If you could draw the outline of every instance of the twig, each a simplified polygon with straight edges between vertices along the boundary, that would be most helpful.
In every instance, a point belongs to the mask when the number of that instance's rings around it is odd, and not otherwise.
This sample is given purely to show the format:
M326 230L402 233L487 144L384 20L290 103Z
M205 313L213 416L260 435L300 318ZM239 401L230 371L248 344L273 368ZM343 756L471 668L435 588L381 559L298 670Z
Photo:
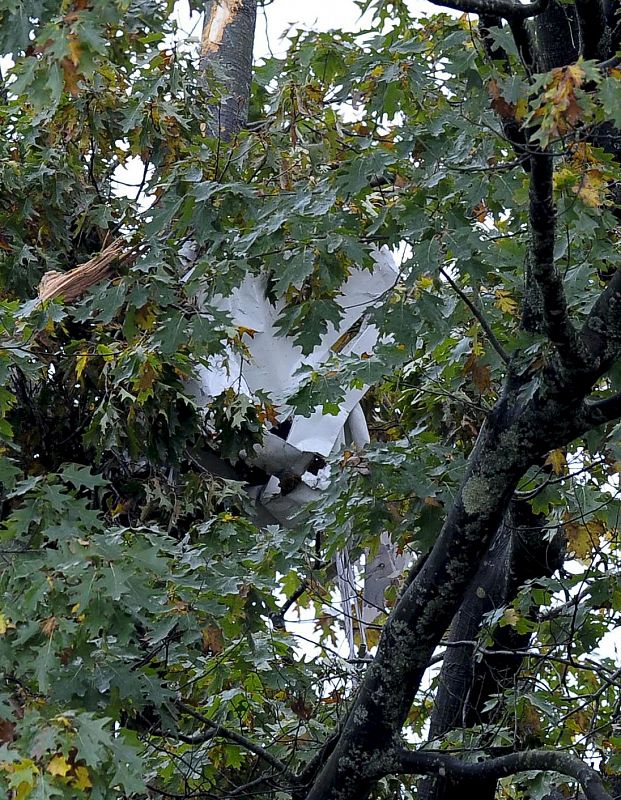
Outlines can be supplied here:
M288 769L282 762L271 754L264 748L241 734L229 729L225 728L181 701L176 701L177 707L182 711L213 730L215 736L228 739L246 749L271 766L279 773L283 775L293 784L297 785L298 781L297 777L292 773Z
M496 337L486 319L482 313L470 299L453 280L444 268L440 268L440 272L454 291L458 295L471 311L482 327L490 343L501 359L507 365L510 361L510 356Z

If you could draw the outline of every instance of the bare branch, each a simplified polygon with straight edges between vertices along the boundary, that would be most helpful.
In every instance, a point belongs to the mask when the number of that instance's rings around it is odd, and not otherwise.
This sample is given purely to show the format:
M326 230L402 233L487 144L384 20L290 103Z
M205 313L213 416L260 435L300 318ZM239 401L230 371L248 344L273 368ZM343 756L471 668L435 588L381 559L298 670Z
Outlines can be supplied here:
M547 7L549 0L537 0L529 4L523 4L509 0L430 0L434 4L442 7L450 8L467 13L472 13L482 15L488 15L517 20L529 18L542 13Z
M172 739L191 745L201 745L212 739L216 736L216 732L213 729L203 733L192 735L187 735L180 732L168 732L158 728L155 728L149 732L150 734L161 738Z
M589 427L595 427L621 418L621 392L596 401L585 401L583 411Z
M299 779L278 759L261 746L255 743L243 735L222 726L181 701L177 701L176 704L179 709L204 725L213 730L215 736L227 739L237 744L252 753L275 769L280 774L293 784L297 784Z
M556 347L562 362L575 366L577 357L582 364L583 358L581 342L568 314L567 302L562 279L555 266L554 252L556 211L553 198L553 162L551 153L542 152L531 155L531 175L529 197L529 214L531 241L530 252L530 263L531 273L541 296L541 301L544 327L549 339Z
M383 775L396 773L440 775L457 778L500 778L531 770L552 771L574 779L580 784L588 800L612 800L611 795L606 791L601 777L598 772L579 759L569 754L557 751L539 750L524 751L473 763L464 762L455 757L439 752L421 750L417 751L402 750L395 754L394 763L381 771Z
M489 342L505 364L509 364L510 356L496 337L482 312L477 307L452 279L448 273L441 267L440 272L454 291L458 295L471 311L483 329Z

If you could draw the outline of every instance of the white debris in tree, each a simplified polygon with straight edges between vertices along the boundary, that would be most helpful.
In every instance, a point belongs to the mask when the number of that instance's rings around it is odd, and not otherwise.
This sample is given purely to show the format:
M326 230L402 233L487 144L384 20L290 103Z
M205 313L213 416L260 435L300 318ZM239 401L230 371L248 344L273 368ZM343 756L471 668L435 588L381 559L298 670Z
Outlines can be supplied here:
M235 327L252 332L243 339L248 353L247 359L232 350L200 367L190 389L198 403L204 405L229 388L251 397L267 392L275 406L278 422L291 421L286 438L267 432L261 445L256 445L253 452L242 454L246 462L261 469L270 476L265 486L253 489L261 522L275 521L287 526L303 507L316 498L326 478L306 471L316 456L327 458L347 443L362 448L370 441L367 425L360 403L369 387L346 390L337 415L324 414L319 407L308 417L297 415L287 404L287 399L299 389L307 373L303 368L317 369L328 361L335 345L359 323L360 328L340 350L344 355L371 353L378 341L380 332L364 317L396 283L398 271L390 249L374 250L374 270L353 269L336 300L343 311L339 326L330 325L317 346L306 356L291 338L279 335L276 323L284 307L283 300L272 303L267 296L268 275L250 275L227 297L218 296L208 301L199 295L198 302L228 312ZM337 578L350 657L356 657L353 614L357 620L361 644L365 639L364 629L383 609L384 590L404 567L405 559L397 556L389 538L384 536L377 556L366 566L363 602L357 595L355 570L346 551L339 553L336 560ZM280 480L286 475L298 478L295 488L283 491ZM193 254L189 251L184 254L190 262Z

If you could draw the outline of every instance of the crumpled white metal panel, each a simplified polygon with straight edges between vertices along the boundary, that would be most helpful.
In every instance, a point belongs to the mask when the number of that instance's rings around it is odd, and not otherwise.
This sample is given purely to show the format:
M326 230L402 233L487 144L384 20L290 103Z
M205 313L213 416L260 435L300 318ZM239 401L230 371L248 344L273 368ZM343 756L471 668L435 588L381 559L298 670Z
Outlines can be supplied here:
M279 335L275 324L284 305L282 301L272 304L267 296L268 276L250 274L229 297L216 297L209 302L230 315L234 326L248 330L244 340L250 358L244 359L234 351L213 359L197 370L197 378L189 388L198 403L203 405L229 388L252 397L258 391L270 393L281 422L290 417L291 426L286 439L267 432L261 445L256 445L253 452L242 455L249 464L258 467L271 476L265 486L252 489L259 508L258 516L263 523L273 520L286 525L321 491L322 477L306 471L315 456L327 457L340 449L345 442L361 448L370 442L367 424L360 403L369 387L346 389L337 415L324 414L319 407L307 418L295 414L285 402L300 386L305 377L302 367L318 368L329 359L333 347L396 283L398 270L390 250L383 248L373 252L374 270L353 269L337 300L343 311L339 327L331 325L312 352L305 356L292 339ZM386 588L404 568L406 559L398 555L388 537L383 536L378 555L365 566L362 602L355 592L356 570L345 550L336 560L338 584L340 589L346 635L351 657L355 656L352 612L358 618L361 640L364 641L364 625L373 621L383 608L383 596ZM378 329L363 320L361 328L341 350L345 354L362 354L373 350L379 338ZM280 476L295 476L301 480L294 489L285 494L281 491Z

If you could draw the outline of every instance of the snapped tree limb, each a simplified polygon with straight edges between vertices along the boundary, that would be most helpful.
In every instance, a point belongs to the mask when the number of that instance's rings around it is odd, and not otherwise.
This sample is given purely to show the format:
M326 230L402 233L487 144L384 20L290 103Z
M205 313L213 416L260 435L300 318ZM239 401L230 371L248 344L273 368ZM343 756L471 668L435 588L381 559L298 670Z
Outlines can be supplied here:
M230 140L246 123L249 100L252 71L252 56L257 8L257 0L206 0L201 49L201 55L204 69L208 65L214 66L216 74L221 73L223 80L223 96L220 103L211 108L207 121L211 134Z

